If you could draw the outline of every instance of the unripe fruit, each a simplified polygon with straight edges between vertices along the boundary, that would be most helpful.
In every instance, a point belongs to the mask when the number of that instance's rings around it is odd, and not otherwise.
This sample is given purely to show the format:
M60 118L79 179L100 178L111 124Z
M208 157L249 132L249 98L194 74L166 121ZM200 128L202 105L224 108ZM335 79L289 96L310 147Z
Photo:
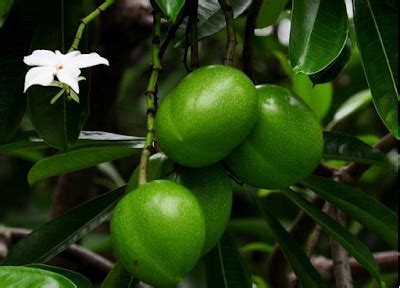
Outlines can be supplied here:
M254 129L250 134L225 160L232 173L240 180L254 187L269 189L277 189L287 187L311 174L321 159L323 147L323 136L318 120L310 108L300 99L284 88L273 85L263 85L256 88L260 103L260 112Z
M250 79L241 71L229 66L215 65L200 68L186 76L162 101L155 119L155 128L156 138L165 154L172 160L184 166L193 167L201 167L210 165L219 161L229 154L250 132L256 122L258 109L258 101L255 88Z
M157 180L143 185L127 195L119 202L114 211L111 223L111 237L114 250L125 269L142 281L158 287L163 287L177 284L195 265L201 253L204 244L205 230L205 223L203 211L197 199L184 186L168 180Z

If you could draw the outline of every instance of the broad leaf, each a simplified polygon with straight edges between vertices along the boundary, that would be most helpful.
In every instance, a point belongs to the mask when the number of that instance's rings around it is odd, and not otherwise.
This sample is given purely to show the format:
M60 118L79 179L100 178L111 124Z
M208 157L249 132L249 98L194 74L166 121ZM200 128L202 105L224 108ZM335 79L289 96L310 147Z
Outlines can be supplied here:
M175 22L178 15L185 3L185 0L156 0L156 2L159 7L166 16L174 22Z
M233 238L229 234L225 233L218 244L210 251L206 258L207 276L207 288L251 288L252 284L251 275L248 270L241 257Z
M23 57L29 54L29 49L35 29L37 25L37 10L41 7L32 1L16 0L7 19L0 31L0 124L0 143L5 142L15 135L26 108L26 97L23 93L24 78L26 70L26 66L23 62ZM2 0L0 6L8 4Z
M74 271L69 270L62 268L59 267L42 264L30 264L25 266L29 267L36 268L49 271L56 273L65 277L75 284L77 286L75 287L84 288L91 288L93 287L90 281L84 276Z
M49 287L75 288L79 287L67 278L63 276L53 272L35 268L31 267L26 267L4 266L0 268L0 287L22 287L26 288Z
M64 214L48 222L25 237L14 245L5 259L1 263L1 265L23 265L35 263L44 263L52 258L64 250L69 246L80 239L106 220L111 214L113 209L119 200L123 196L125 189L125 185L115 190L111 191L70 210Z
M289 189L282 190L285 195L303 210L317 223L334 239L344 248L377 280L379 284L381 284L379 268L372 254L366 245L333 219L299 195L295 192Z
M337 110L333 117L333 118L327 126L329 130L331 129L338 123L349 116L357 112L369 104L372 100L371 94L370 90L362 90L353 95L344 102L342 104Z
M379 150L372 147L361 140L353 136L337 132L330 132L324 131L324 150L323 157L326 159L334 159L355 162L378 165L385 165L385 155Z
M137 141L133 141L100 145L83 145L67 152L63 152L46 158L39 161L32 167L28 174L28 181L31 185L39 181L49 177L56 176L75 171L91 167L101 163L115 160L131 156L139 152L143 146L143 141L139 140Z
M309 259L301 247L282 226L265 208L264 210L255 198L255 200L259 208L274 236L278 244L297 277L300 281L303 287L317 288L322 287L326 287L319 273L315 269L310 262Z
M262 5L257 18L256 27L258 28L262 28L275 24L275 23L284 9L288 1L289 0L267 0L262 2Z
M312 190L322 198L330 202L345 212L349 216L380 236L382 240L383 240L390 244L392 248L397 249L398 237L398 220L396 215L394 212L377 201L364 193L344 184L321 177L317 176L311 176L301 181L301 183Z
M398 138L398 61L398 13L388 5L379 0L354 0L354 18L357 40L367 81L371 91L375 107L382 120L390 132Z
M67 98L65 94L57 101L53 104L50 104L50 100L59 92L60 88L46 87L36 85L28 89L28 107L33 126L41 138L50 146L62 150L68 150L70 146L76 142L79 136L79 133L88 114L88 92L89 80L80 82L79 104L72 100ZM84 16L83 4L81 0L44 0L46 7L42 12L41 18L42 20L35 34L32 44L32 50L40 49L59 50L66 53L73 40L81 18ZM88 80L87 69L83 75Z
M134 276L127 272L123 266L117 261L114 265L112 269L108 274L101 286L101 288L135 288L137 285L137 281L134 277Z
M294 0L292 6L292 20L289 45L290 62L293 68L296 72L302 72L308 75L317 73L325 68L333 62L340 54L345 47L346 41L348 37L348 22L345 4L343 0L317 0L313 1L301 0Z

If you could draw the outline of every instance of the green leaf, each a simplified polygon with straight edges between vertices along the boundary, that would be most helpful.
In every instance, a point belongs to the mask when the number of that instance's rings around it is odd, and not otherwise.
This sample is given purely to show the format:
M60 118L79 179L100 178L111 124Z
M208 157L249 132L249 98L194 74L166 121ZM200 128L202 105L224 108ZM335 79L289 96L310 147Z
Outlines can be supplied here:
M257 29L258 28L262 28L275 24L281 13L284 9L288 1L288 0L268 0L263 2L259 12L256 24Z
M16 267L12 266L8 267L4 266L0 268L0 287L22 287L27 288L48 287L71 288L78 288L75 284L67 278L63 276L53 272L35 268L29 267Z
M324 131L324 148L323 157L326 159L332 159L349 161L375 165L385 165L385 155L379 150L372 147L361 140L353 136L337 132L330 132Z
M225 233L218 244L210 251L206 258L207 276L207 288L252 288L252 283L251 274L250 274L241 257L234 240L229 234Z
M372 94L374 104L379 115L390 132L398 138L398 81L398 28L397 24L398 20L398 13L389 6L384 4L379 0L354 0L354 18L357 41L366 78Z
M33 126L41 138L50 146L60 150L68 150L70 146L77 141L81 129L88 114L88 98L89 80L84 81L80 81L80 103L75 102L64 94L56 103L50 104L51 99L60 91L60 88L50 87L45 87L36 85L28 89L28 109ZM80 0L69 0L68 5L66 0L44 0L46 9L43 9L41 17L42 20L35 34L32 44L32 50L40 49L59 50L66 53L72 43L81 18L84 16L83 2ZM87 69L83 74L86 79L90 79Z
M75 171L91 167L101 163L115 160L131 156L139 152L143 146L143 140L138 140L136 141L130 141L126 142L97 145L82 145L67 152L63 152L46 158L39 161L32 167L28 174L28 181L31 185L39 181L49 177L56 176Z
M29 54L29 49L35 29L37 25L37 9L41 8L33 1L27 1L19 0L14 3L9 16L0 31L0 124L0 143L5 142L15 135L24 113L26 109L26 97L23 93L24 78L26 70L26 65L22 62L23 57ZM0 5L4 10L7 3L2 0Z
M289 189L282 190L285 195L304 211L317 223L333 238L355 258L380 284L381 282L379 268L373 256L366 245L338 223L326 214L321 211L295 192Z
M319 273L315 269L310 262L307 256L300 246L282 226L267 210L262 208L257 199L255 198L258 207L264 217L276 240L278 244L297 277L301 283L303 287L311 288L326 287Z
M5 259L1 263L1 265L23 265L35 263L44 263L52 258L64 250L69 246L80 239L106 220L111 214L113 209L119 200L123 196L125 189L125 185L119 188L104 194L79 206L68 211L64 214L48 222L25 237L14 245Z
M117 261L114 265L111 271L110 271L105 279L101 285L101 288L135 288L137 284L137 283L134 277L128 272L126 270L121 264Z
M159 7L166 16L174 22L175 22L178 15L185 3L185 0L156 0L156 2Z
M3 23L13 4L14 0L3 0L1 1L0 2L0 28L1 28Z
M321 177L312 175L300 182L312 190L321 197L330 202L345 212L349 216L380 236L382 240L383 240L390 244L392 248L397 249L398 237L398 220L396 214L391 210L366 194L351 187L335 181Z
M310 74L309 77L312 82L315 86L317 84L326 83L332 81L341 73L348 63L350 59L352 50L351 49L351 43L350 39L348 39L344 48L336 59L330 64L322 70L318 72L315 74Z
M331 129L338 123L344 119L357 112L369 104L372 100L371 92L368 88L367 90L363 90L358 92L350 97L344 102L342 104L337 110L333 117L333 118L327 126L329 130Z
M305 74L300 73L292 76L293 91L305 101L309 105L320 120L321 120L325 117L329 110L332 102L333 88L331 83L327 83L314 86L310 80Z
M84 276L74 271L68 270L63 268L42 264L28 264L30 265L26 265L26 267L38 268L39 269L50 271L56 273L65 277L75 284L77 286L75 287L84 288L91 288L93 287L90 281Z
M239 251L242 253L246 253L255 251L267 253L271 253L273 249L273 246L266 244L262 242L253 242L249 243L244 246L240 247Z
M340 54L345 47L348 36L348 22L345 4L343 0L317 0L313 1L301 0L294 0L292 6L292 20L289 45L290 62L293 68L296 72L302 72L308 75L317 73L321 71L333 62Z

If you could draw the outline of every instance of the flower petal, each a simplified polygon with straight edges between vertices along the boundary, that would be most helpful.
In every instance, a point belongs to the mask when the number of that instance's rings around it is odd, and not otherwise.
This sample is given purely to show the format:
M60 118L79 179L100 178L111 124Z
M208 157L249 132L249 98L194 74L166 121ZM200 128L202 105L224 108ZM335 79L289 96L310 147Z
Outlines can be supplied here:
M29 65L30 66L45 66L56 65L57 63L57 58L56 54L52 51L48 50L34 50L31 55L25 56L23 60L25 64Z
M93 52L94 53L76 55L73 59L70 64L78 68L85 68L102 64L109 66L109 63L107 59L102 57L98 54Z
M45 66L43 67L35 67L30 69L27 73L25 77L24 92L31 86L34 85L51 86L52 81L53 81L56 70L54 67Z
M58 70L56 75L59 81L68 85L78 94L79 94L79 86L78 82L79 80L80 70L76 68L70 67L65 67L62 69Z

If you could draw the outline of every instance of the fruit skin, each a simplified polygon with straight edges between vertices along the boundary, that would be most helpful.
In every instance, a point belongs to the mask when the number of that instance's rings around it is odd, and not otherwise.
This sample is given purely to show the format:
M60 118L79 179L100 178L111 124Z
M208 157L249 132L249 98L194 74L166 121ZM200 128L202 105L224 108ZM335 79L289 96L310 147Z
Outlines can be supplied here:
M163 287L177 284L195 265L203 248L205 233L205 222L203 212L196 198L184 186L168 180L156 180L145 184L125 196L116 206L111 222L111 238L114 250L125 269L142 281L158 287Z
M204 167L217 162L229 154L251 131L257 119L258 101L255 88L252 82L243 72L232 67L219 65L201 67L187 76L162 100L155 118L155 130L156 138L165 154L172 160L184 166L193 167Z
M210 251L218 242L223 234L230 218L232 203L232 185L230 179L225 170L222 164L218 163L204 168L190 168L182 166L178 166L171 161L164 153L158 153L151 156L148 163L148 180L152 181L156 179L168 179L180 183L190 190L192 194L196 197L200 204L204 213L206 228L205 242L202 253L203 255ZM138 175L138 170L136 169L128 181L127 192L133 191L137 187Z
M237 178L246 183L257 188L276 189L287 187L311 174L321 159L323 148L323 137L321 128L315 115L309 107L299 98L283 87L272 85L262 85L257 87L257 91L260 101L260 114L254 129L250 134L225 160L229 169Z
M206 233L204 246L202 254L203 255L207 253L218 243L224 232L229 221L232 207L232 185L230 179L221 163L218 163L211 166L203 168L197 168L179 167L177 170L176 175L171 175L171 178L175 176L174 180L188 188L198 200L204 212L206 227Z

